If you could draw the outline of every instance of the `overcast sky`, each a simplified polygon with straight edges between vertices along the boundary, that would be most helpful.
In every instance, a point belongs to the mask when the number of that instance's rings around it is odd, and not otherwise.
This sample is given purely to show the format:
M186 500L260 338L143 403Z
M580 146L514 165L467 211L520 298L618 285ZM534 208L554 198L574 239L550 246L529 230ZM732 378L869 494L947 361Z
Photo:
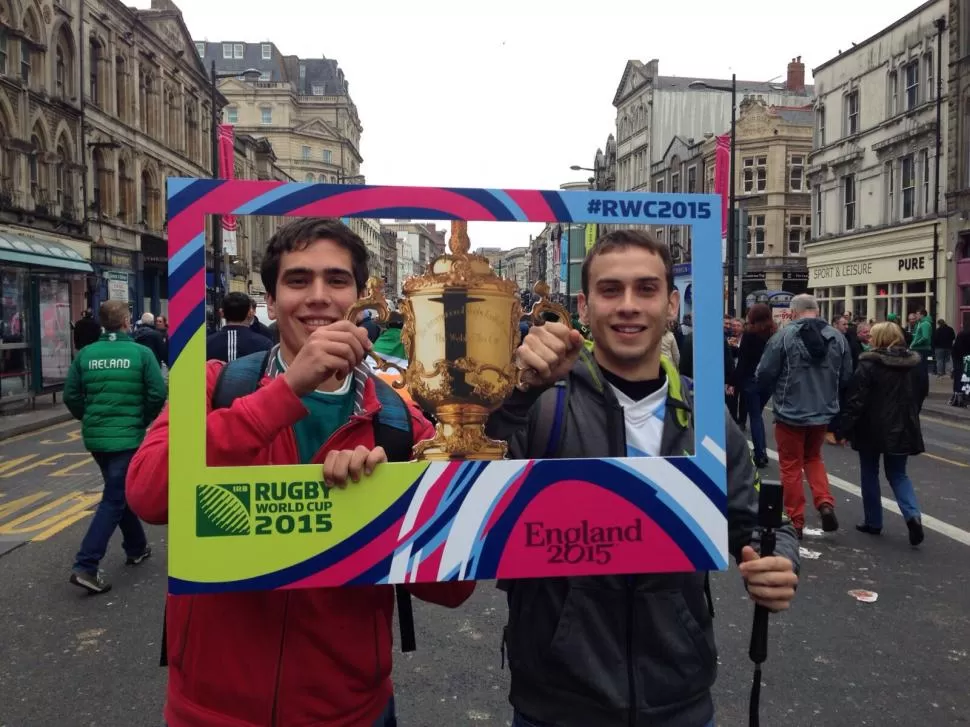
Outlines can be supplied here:
M182 0L180 6L194 39L276 43L283 53L337 59L344 71L364 127L361 148L368 183L557 189L563 182L584 180L589 173L569 171L569 165L592 166L593 156L615 126L614 96L627 59L659 59L662 75L695 76L784 81L788 60L801 54L808 71L919 6L915 0L779 2L772 0L660 2L656 0L487 0L355 0L338 4L319 0ZM472 245L497 245L508 248L526 244L535 226L489 223L471 226ZM133 0L137 7L150 7L150 0Z

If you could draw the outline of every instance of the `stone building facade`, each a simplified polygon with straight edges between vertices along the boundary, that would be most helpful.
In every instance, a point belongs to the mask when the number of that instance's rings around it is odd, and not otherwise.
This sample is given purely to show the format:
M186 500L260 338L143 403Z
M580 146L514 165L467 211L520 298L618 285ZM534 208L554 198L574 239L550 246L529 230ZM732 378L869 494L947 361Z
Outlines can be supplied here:
M948 10L949 33L948 40L950 62L948 85L946 116L950 132L948 138L946 178L947 183L946 210L948 231L943 262L953 303L948 310L939 310L939 316L945 319L958 330L970 325L970 4L964 0L950 0Z
M905 317L924 309L940 312L952 310L953 290L947 282L945 218L936 215L936 200L946 179L948 127L936 123L938 65L949 68L948 31L937 26L948 10L948 0L930 0L871 37L816 68L815 136L807 174L812 187L812 240L807 246L809 285L819 299L822 312L828 318L845 311L871 319L884 320L890 312ZM936 164L940 170L940 189L935 188ZM937 133L941 140L941 156L936 155Z
M222 115L224 122L235 126L238 132L267 138L273 146L281 168L299 182L362 183L360 143L363 127L350 93L350 85L336 60L324 58L312 59L283 54L273 42L195 41L195 54L208 70L214 62L218 78L219 88L228 101Z

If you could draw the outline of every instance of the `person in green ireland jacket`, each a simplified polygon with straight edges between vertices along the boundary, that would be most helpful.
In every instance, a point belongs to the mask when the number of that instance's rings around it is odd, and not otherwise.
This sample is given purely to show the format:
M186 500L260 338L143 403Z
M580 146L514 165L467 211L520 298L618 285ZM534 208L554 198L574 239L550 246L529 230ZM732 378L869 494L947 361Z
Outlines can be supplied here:
M928 378L929 372L929 358L932 351L933 324L927 310L924 309L919 312L919 317L913 329L912 338L909 348L920 355L920 372Z
M152 352L129 337L130 317L127 302L107 301L100 307L100 318L104 331L98 340L80 351L70 367L62 398L71 414L82 422L82 438L102 472L105 484L101 500L77 554L70 581L92 593L104 593L111 588L99 567L115 528L120 527L128 565L138 565L152 554L139 518L126 505L125 484L129 462L141 443L148 427L161 411L167 398L167 389L158 363Z

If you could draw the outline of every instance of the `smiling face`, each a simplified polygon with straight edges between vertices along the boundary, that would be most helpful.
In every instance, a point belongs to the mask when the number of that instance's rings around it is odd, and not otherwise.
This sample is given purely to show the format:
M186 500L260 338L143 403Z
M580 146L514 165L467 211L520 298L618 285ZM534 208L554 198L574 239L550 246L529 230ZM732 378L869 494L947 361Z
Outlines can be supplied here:
M588 294L579 293L578 300L582 322L589 326L595 343L594 355L598 363L610 372L630 380L647 380L659 377L660 343L669 320L677 315L680 294L668 291L666 281L667 275L663 259L653 251L633 245L624 245L596 255L589 262Z
M348 250L332 240L320 239L301 249L281 253L275 295L267 295L267 308L270 318L278 322L282 359L289 364L301 349L312 332L318 328L343 319L349 308L358 300L358 292L354 276L352 257Z

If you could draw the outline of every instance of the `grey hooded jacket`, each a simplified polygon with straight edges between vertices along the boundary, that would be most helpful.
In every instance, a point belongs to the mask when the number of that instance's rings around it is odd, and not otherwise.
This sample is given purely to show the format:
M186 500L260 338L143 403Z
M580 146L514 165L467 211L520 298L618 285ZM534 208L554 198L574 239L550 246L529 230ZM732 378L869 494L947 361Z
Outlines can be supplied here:
M840 412L840 394L850 382L853 371L851 349L844 335L819 318L803 318L792 322L776 333L768 342L755 375L758 388L773 395L774 416L777 421L794 426L811 426L829 424Z
M534 579L499 582L508 593L509 619L504 635L511 673L510 701L515 708L537 722L560 727L702 727L714 717L710 692L718 666L706 572L668 574ZM565 383L567 391L558 458L626 457L624 412L591 355L584 352ZM738 559L744 545L758 546L756 527L758 474L742 433L725 410L727 445L729 550ZM489 436L508 440L512 458L543 457L547 443L537 439L538 397L555 396L555 392L515 392L489 420ZM663 456L693 454L692 401L675 369L667 364L668 394L661 448ZM798 544L788 520L777 536L776 552L798 565Z

